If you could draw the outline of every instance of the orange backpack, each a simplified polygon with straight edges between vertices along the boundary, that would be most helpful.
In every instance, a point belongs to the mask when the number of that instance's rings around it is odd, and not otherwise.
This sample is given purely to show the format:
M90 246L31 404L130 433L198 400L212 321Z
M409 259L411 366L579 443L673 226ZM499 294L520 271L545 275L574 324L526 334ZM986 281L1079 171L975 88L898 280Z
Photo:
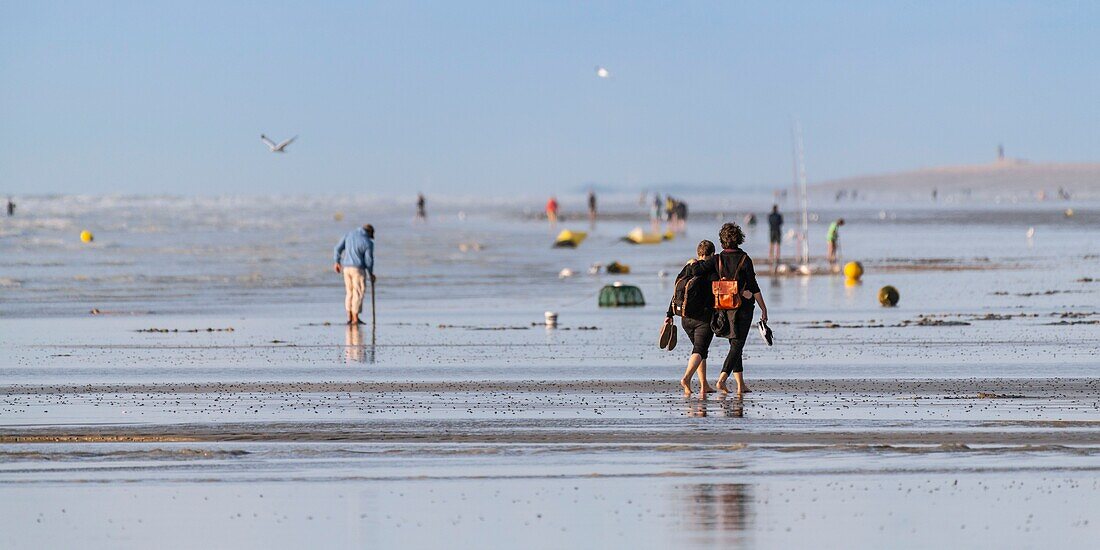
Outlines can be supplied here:
M712 282L712 289L715 301L714 306L715 310L733 310L737 309L741 306L742 300L737 277L748 255L743 253L741 260L733 274L733 279L726 279L723 274L722 265L722 254L718 254L718 272L721 278Z

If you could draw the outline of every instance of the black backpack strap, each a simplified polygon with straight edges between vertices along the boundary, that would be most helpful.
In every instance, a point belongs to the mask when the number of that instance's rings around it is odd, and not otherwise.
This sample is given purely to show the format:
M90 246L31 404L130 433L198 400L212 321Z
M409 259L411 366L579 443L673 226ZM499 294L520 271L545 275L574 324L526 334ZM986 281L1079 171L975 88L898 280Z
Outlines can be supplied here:
M747 253L742 252L742 257L731 277L729 280L736 280L745 262L748 257ZM718 264L717 270L720 280L727 280L722 269L722 263L721 259L724 254L720 253L716 255Z
M737 278L745 262L748 257L747 253L743 253L740 261L733 275L734 279Z

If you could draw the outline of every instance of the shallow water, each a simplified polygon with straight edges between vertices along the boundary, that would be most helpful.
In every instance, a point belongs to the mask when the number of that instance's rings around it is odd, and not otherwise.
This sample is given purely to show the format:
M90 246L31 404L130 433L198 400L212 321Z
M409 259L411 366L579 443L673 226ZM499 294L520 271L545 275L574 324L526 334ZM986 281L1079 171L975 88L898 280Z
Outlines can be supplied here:
M407 205L366 200L48 197L22 200L17 218L0 220L0 503L0 546L287 546L310 543L471 547L504 546L805 546L1085 546L1096 537L1097 454L1100 450L1100 299L1099 207L1091 204L947 205L840 203L818 211L810 239L820 248L825 221L844 215L842 255L868 268L862 284L847 286L840 276L764 277L765 228L749 229L745 248L755 257L778 344L768 348L753 334L746 351L750 395L683 398L676 385L690 348L685 336L672 354L654 345L671 280L701 237L716 240L717 218L740 219L743 208L765 209L763 197L737 207L725 199L697 198L687 236L655 246L631 246L615 240L646 219L631 201L606 200L611 215L576 251L549 248L555 233L517 202L484 207L460 201L433 208L430 224L414 225ZM331 269L331 245L361 218L378 227L378 326L351 330L340 324L343 286ZM648 301L644 308L600 309L595 304L599 287L617 279L641 287ZM633 266L630 275L587 275L589 264L616 260ZM884 283L902 291L899 308L881 308L874 297ZM724 341L711 347L711 381L726 353ZM560 312L560 328L541 326L545 310ZM75 238L84 227L97 233L91 246ZM558 279L565 266L578 274Z

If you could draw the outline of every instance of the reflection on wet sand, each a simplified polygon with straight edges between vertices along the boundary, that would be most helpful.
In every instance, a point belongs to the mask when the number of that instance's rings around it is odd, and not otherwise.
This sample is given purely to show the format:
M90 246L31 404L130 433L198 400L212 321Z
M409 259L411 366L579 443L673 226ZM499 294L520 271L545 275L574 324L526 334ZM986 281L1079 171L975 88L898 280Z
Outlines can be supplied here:
M724 417L741 418L744 416L744 402L742 396L718 393L717 398L718 404L721 408ZM687 415L691 417L708 417L708 412L709 402L706 397L695 400L687 399Z
M376 333L372 325L371 334L371 339L369 347L363 344L362 339L362 331L360 325L348 325L346 329L345 338L345 359L348 364L357 363L375 363L376 337Z
M722 408L722 416L729 418L745 418L745 399L739 395L724 394L720 393L717 396L718 406ZM706 417L708 410L709 402L705 397L697 400L691 399L687 399L687 416L698 418Z
M747 542L743 532L752 529L754 515L751 485L738 483L720 483L718 484L696 484L677 487L679 491L688 501L685 509L685 519L693 525L692 532L698 537L741 545Z
M708 413L708 400L704 397L697 400L687 399L687 415L690 417L706 417Z
M723 415L726 417L743 418L744 414L744 403L742 395L734 395L720 394L718 400L723 410Z

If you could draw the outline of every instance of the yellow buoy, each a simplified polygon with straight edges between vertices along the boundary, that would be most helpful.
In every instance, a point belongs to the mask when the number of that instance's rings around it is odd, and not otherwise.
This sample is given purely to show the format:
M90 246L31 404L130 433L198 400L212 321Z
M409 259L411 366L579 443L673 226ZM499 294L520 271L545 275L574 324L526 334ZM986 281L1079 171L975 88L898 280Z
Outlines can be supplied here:
M85 230L80 233L80 240L84 243L90 243L94 240L94 236L89 230Z
M568 230L563 230L557 237L555 241L554 247L575 248L585 240L587 236L587 232L574 231Z
M864 270L862 264L856 261L846 263L843 270L845 277L852 279L858 280L862 277Z
M847 277L845 280L845 288L852 288L861 284L860 280L855 278Z

